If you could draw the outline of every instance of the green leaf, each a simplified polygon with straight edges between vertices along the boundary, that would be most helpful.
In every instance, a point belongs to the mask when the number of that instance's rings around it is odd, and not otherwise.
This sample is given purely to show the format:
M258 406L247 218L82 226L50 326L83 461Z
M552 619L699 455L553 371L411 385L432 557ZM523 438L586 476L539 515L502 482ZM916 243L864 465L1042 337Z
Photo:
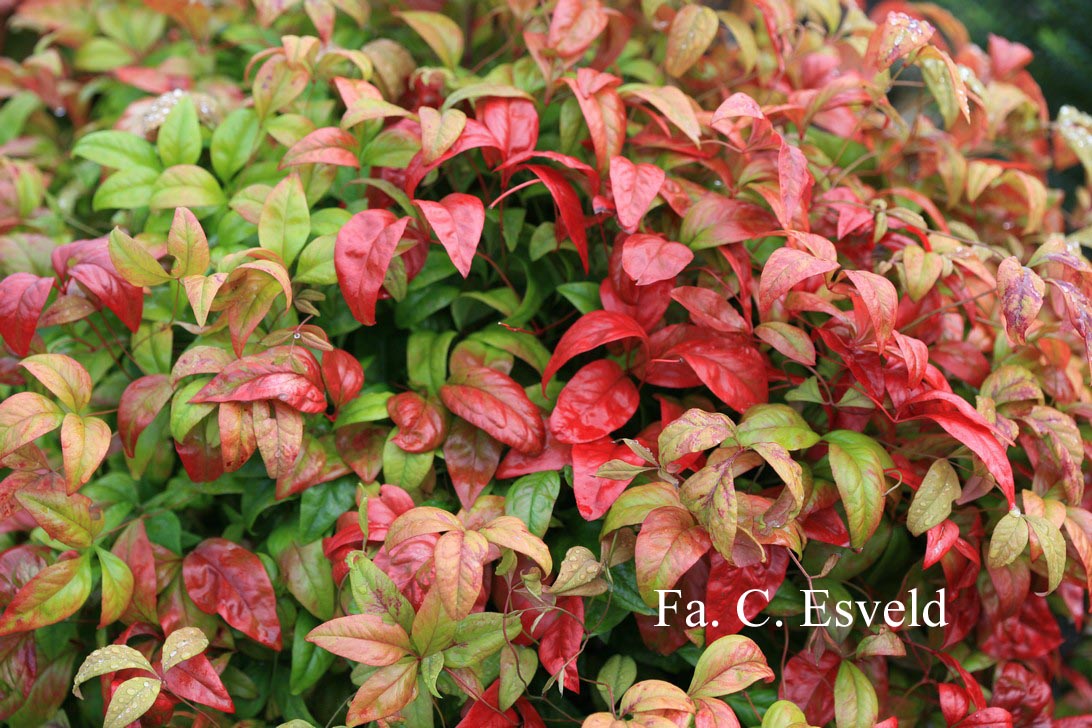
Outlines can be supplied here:
M738 427L736 438L741 446L748 447L757 442L766 442L775 443L790 451L807 449L816 444L820 439L797 411L787 405L777 404L762 404L749 408Z
M154 669L142 653L133 648L126 645L108 645L91 652L83 661L73 681L72 693L78 698L83 699L79 686L88 680L102 675L127 669L144 670L152 675L156 674Z
M424 453L407 453L392 441L398 435L398 428L394 427L391 431L384 445L383 454L383 473L386 483L396 485L407 490L417 489L424 481L432 469L435 452L431 451Z
M410 335L407 347L407 361L408 381L413 388L426 390L434 396L438 396L440 388L446 383L448 354L450 346L456 335L454 331L447 331L440 333L428 331L415 331Z
M335 606L335 587L330 562L324 554L321 539L302 545L294 541L276 557L282 578L288 590L304 608L320 619L326 620L333 617Z
M130 568L126 563L112 553L101 548L96 548L101 570L102 609L99 627L103 628L118 620L130 603L134 588L134 578Z
M73 154L104 166L122 170L126 170L136 167L146 168L158 172L161 168L159 158L154 147L143 138L127 132L109 130L93 132L81 137L72 149Z
M311 643L306 638L310 631L319 625L319 621L305 611L298 614L294 629L289 684L292 695L299 695L316 683L325 675L337 658L334 654Z
M251 109L238 109L226 117L213 133L210 148L210 155L213 168L219 178L226 182L245 166L253 154L261 138L261 126L256 113Z
M152 707L161 689L161 682L158 678L150 677L135 677L127 680L117 687L111 700L104 719L104 728L124 728L137 720Z
M554 505L560 492L560 475L555 471L544 471L526 475L515 481L509 489L505 499L505 513L521 519L527 526L529 531L540 538L546 533L552 517Z
M596 678L596 688L606 704L612 708L626 691L632 686L636 679L637 673L637 665L634 659L627 655L616 655L611 656L603 665Z
M355 551L348 558L351 591L358 609L363 613L389 617L405 629L410 631L414 622L414 612L412 607L388 575L376 566L363 551Z
M907 528L914 536L918 536L944 521L950 515L952 504L961 494L958 477L954 469L946 459L937 459L930 467L920 487L914 495L910 505L907 517Z
M109 236L108 250L111 261L123 278L133 285L141 287L157 285L167 281L170 277L156 259L147 249L144 244L136 240L116 226Z
M354 506L355 485L347 479L340 479L335 481L321 484L305 490L301 497L300 505L299 536L305 543L323 537L334 524L339 516Z
M1018 511L1011 511L1003 516L997 524L991 537L988 558L988 566L995 569L1008 565L1021 555L1028 543L1029 537L1028 523Z
M445 665L452 668L472 667L480 664L499 651L505 644L513 641L522 631L519 615L514 613L504 614L493 612L469 614L457 624L452 645L444 650Z
M300 253L296 268L296 273L293 277L294 282L318 285L332 285L338 282L334 261L334 252L336 240L336 235L320 235L307 244Z
M511 707L515 702L528 688L538 669L539 662L537 653L531 648L508 643L501 647L498 707L503 711Z
M91 545L97 532L96 525L101 528L101 521L97 524L93 524L89 498L78 494L68 495L62 491L54 490L26 488L15 492L15 498L18 502L51 537L73 548L86 548Z
M258 236L260 246L276 253L282 258L286 266L291 266L306 243L310 232L310 213L303 187L298 174L292 173L276 185L266 199L261 211L258 224Z
M895 468L891 458L875 440L863 434L844 430L836 430L825 435L823 439L830 443L829 458L832 471L847 516L852 548L860 548L876 529L883 514L884 495L886 488L884 470Z
M152 209L164 209L180 207L210 207L223 205L226 201L219 184L211 174L201 167L190 165L178 165L165 170L156 181L149 204Z
M688 694L695 698L714 698L742 691L758 680L771 681L774 677L773 671L769 668L762 652L752 640L740 635L729 635L717 639L704 650L695 668Z
M174 666L204 652L209 645L208 639L204 632L196 627L183 627L173 631L166 637L162 649L162 669L164 674Z
M160 174L158 170L145 167L135 167L128 169L122 169L112 174L96 188L92 201L92 206L95 211L110 209L134 209L148 206L156 182Z
M169 167L177 165L192 165L198 162L202 149L201 131L196 108L190 95L182 94L173 106L158 131L157 142L158 155L164 166Z
M878 715L878 699L870 681L852 662L843 661L839 668L834 687L835 719L837 728L871 728L876 724Z
M1065 540L1060 530L1051 522L1044 517L1028 515L1026 520L1031 531L1035 536L1047 566L1048 582L1047 593L1053 592L1059 585L1063 576L1066 562L1066 547Z
M464 52L464 38L462 30L456 22L446 15L427 11L407 11L395 13L410 26L429 46L447 68L454 69L458 66Z

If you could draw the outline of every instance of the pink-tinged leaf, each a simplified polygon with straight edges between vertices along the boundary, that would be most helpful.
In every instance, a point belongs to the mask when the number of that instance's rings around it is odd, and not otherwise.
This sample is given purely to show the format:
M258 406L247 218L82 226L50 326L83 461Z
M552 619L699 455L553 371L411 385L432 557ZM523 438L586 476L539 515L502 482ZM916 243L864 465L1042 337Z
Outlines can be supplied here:
M837 673L842 661L839 655L830 649L826 651L817 659L811 651L806 650L791 658L786 664L781 677L779 692L779 698L791 701L801 708L810 724L825 725L833 720L835 711L834 686Z
M261 561L254 554L237 544L222 538L209 538L201 543L183 559L183 577L188 594L198 608L209 614L219 614L227 623L263 645L279 651L281 647L281 629L276 610L276 600L272 585Z
M98 303L112 311L130 331L135 332L139 329L143 308L143 290L129 283L119 274L109 256L107 237L78 241L54 249L51 255L54 268L62 280L69 279L76 282L85 290L95 297Z
M567 596L558 599L556 616L540 634L536 630L535 635L539 640L539 658L544 669L552 676L556 676L566 691L579 693L580 685L577 663L584 637L585 612L583 599L578 596ZM529 721L526 728L531 728Z
M680 356L714 394L726 404L742 413L755 404L766 402L768 398L768 385L765 360L759 352L751 346L722 338L707 338L685 341L669 350L663 357Z
M601 174L607 171L610 159L621 153L626 134L624 105L616 87L622 82L617 76L583 67L578 70L575 78L567 77L562 79L573 91L588 127L597 162L596 167Z
M711 124L715 125L722 121L741 117L757 119L763 119L764 115L758 103L750 96L742 92L736 92L718 106L711 120Z
M920 395L904 403L896 413L896 420L927 419L934 421L959 442L967 447L982 460L989 472L993 475L1010 506L1015 505L1015 487L1012 467L1007 455L1007 448L1000 440L996 432L979 412L957 395L939 390L934 390Z
M173 694L190 702L207 706L219 711L230 713L235 712L235 706L217 671L205 654L198 654L169 668L164 674L165 687Z
M303 436L303 419L299 411L274 399L271 411L267 402L255 402L252 406L252 417L255 437L269 476L277 479L284 473L290 472L298 457L302 446Z
M279 166L281 168L306 164L323 164L355 168L359 168L360 164L357 158L357 140L351 133L337 127L324 127L311 132L294 144L285 154Z
M427 164L432 164L438 161L451 149L462 134L467 122L466 114L457 109L448 109L441 112L431 107L423 106L418 109L421 129L422 155L423 161Z
M69 493L74 493L89 480L107 454L112 434L109 424L96 417L83 417L69 412L64 418L61 429L61 444L66 483Z
M499 441L509 445L524 453L533 454L542 450L545 436L545 430L538 408L528 398L522 387L504 373L487 367L471 365L457 373L440 390L440 397L449 410L486 432Z
M609 17L598 0L559 0L554 9L546 39L546 45L567 61L575 60L584 54L591 44L607 28Z
M679 235L680 240L693 249L699 250L766 236L777 229L778 223L770 212L753 203L729 198L723 195L709 193L704 195L686 212Z
M365 325L374 325L376 303L395 250L410 220L407 216L398 220L389 210L373 209L357 213L338 231L334 254L335 269L341 291L354 317Z
M1025 343L1027 330L1038 315L1043 303L1045 291L1045 285L1042 279L1032 270L1021 265L1016 257L1010 256L1000 263L997 274L997 292L1000 299L1005 330L1011 340L1019 345Z
M796 285L815 275L825 274L840 267L836 262L821 259L810 254L793 248L783 247L775 250L770 256L763 268L760 280L758 295L759 310L764 315L769 312L775 302L779 300Z
M23 272L12 274L0 280L0 335L15 354L21 357L27 354L34 334L54 281L50 278L44 278Z
M571 444L598 440L625 425L636 411L639 403L639 394L633 382L616 362L603 359L591 363L579 370L560 392L549 422L550 428L559 441Z
M118 406L117 418L119 439L126 455L131 458L135 456L136 444L141 433L149 426L173 395L173 391L168 375L157 374L142 377L131 382L122 393Z
M807 167L807 159L799 148L783 142L778 157L778 172L780 195L780 207L774 210L783 229L796 229L796 222L802 213L805 226L807 222L807 206L814 181Z
M335 407L339 408L356 397L363 386L365 377L363 369L359 361L345 350L335 349L324 353L321 364L322 378L329 396Z
M732 708L722 701L714 699L699 699L695 700L697 707L695 717L695 728L737 728L741 725Z
M547 383L564 364L574 357L604 344L629 338L637 338L647 350L649 340L647 332L632 317L619 313L599 310L590 312L579 319L567 330L560 340L543 373L542 385L544 392Z
M304 413L317 413L325 411L326 403L320 366L312 353L304 347L284 345L271 348L254 355L244 357L229 364L190 400L194 403L227 402L249 402L263 400L278 400Z
M195 320L199 326L205 326L214 298L227 279L228 273L216 273L208 276L200 275L186 276L181 281L185 289L187 297L194 312Z
M392 624L375 614L357 614L331 620L316 627L306 636L308 641L332 653L352 661L375 667L391 665L410 653L412 649L409 636L399 624Z
M381 668L371 673L357 691L351 703L345 720L348 726L360 726L377 720L395 715L411 702L417 691L419 662L416 658L407 657L393 664Z
M86 369L73 358L60 354L39 354L24 359L20 364L37 379L68 408L73 411L78 412L86 407L90 400L92 389L92 380Z
M927 531L927 544L923 564L923 568L927 569L939 562L944 555L951 549L959 538L959 527L950 520L946 519Z
M878 70L889 68L895 61L908 56L915 51L925 46L935 33L935 29L930 23L910 16L902 12L889 12L883 22L879 24L873 32L865 56L866 62Z
M657 235L645 234L634 234L627 237L623 245L622 260L623 269L634 281L637 285L647 285L666 280L673 280L694 258L693 252L686 246L680 243L667 240Z
M696 522L690 512L680 507L669 506L656 508L650 512L642 522L635 546L634 559L638 589L647 604L656 604L658 600L658 591L672 589L683 575L710 550L711 542L706 529Z
M443 446L444 460L455 491L463 508L470 509L482 491L493 478L500 461L502 444L492 436L462 419L456 419Z
M537 143L539 132L539 118L534 103L526 99L512 98L488 98L479 107L477 118L493 135L498 142L501 161L506 161L515 155L533 151Z
M615 156L610 159L609 172L612 192L620 226L627 232L634 232L655 198L666 177L665 173L659 166L644 163L636 164L621 156Z
M758 680L770 682L775 678L761 650L751 639L738 635L730 635L719 638L706 647L697 663L688 693L695 698L713 698L742 691Z
M436 564L436 585L445 610L451 619L460 620L470 614L482 590L485 563L490 545L478 531L451 530L441 535L436 544L433 558Z
M59 407L50 400L39 394L31 392L19 392L8 397L0 403L0 460L6 458L12 453L43 435L53 431L61 425L63 414Z
M783 355L793 361L810 366L814 366L816 362L816 351L813 343L805 331L796 326L781 322L766 322L755 328L755 335L761 340Z
M610 508L632 479L617 480L612 478L599 477L597 473L601 467L612 460L622 460L632 465L643 465L647 464L624 443L614 443L607 436L594 441L572 445L571 455L574 493L578 509L582 517L589 521L594 521L602 517Z
M342 460L366 483L375 481L381 470L383 449L388 433L388 428L361 423L338 428L335 432L335 447Z
M101 520L94 524L91 511L92 501L88 498L78 494L69 495L62 490L57 490L47 487L31 487L16 492L15 498L27 511L49 536L73 548L85 549L92 545L94 538L102 526Z
M749 323L729 304L726 299L711 289L694 286L681 286L672 291L671 298L682 305L689 313L694 324L724 333L745 333L749 331Z
M387 400L387 411L392 420L399 429L392 442L406 452L417 453L429 452L439 447L446 437L447 431L446 414L435 400L430 400L412 391L398 394Z
M345 107L349 109L359 98L370 98L374 100L382 100L382 92L372 84L363 80L338 76L333 79L339 95Z
M168 254L173 257L172 275L178 277L194 276L204 274L210 263L210 255L207 238L201 225L194 214L186 208L180 206L175 212L168 235L167 244Z
M558 170L538 165L527 165L523 167L536 175L548 189L557 207L566 232L576 248L585 271L588 271L588 248L583 211L580 200L572 186Z
M481 237L485 220L485 210L482 201L476 196L459 193L452 193L443 198L440 202L417 200L416 204L446 250L456 268L464 278L468 276L473 258Z
M254 429L251 405L246 403L224 402L217 409L217 418L220 435L222 461L226 472L234 472L243 466L249 459L257 448L257 436Z
M872 324L880 351L884 350L894 328L898 307L898 294L893 284L883 276L867 271L847 269L845 272L853 284Z
M41 570L15 594L0 617L0 637L33 630L59 622L69 617L81 608L90 594L92 585L92 573L89 554L85 554L80 557L59 561Z

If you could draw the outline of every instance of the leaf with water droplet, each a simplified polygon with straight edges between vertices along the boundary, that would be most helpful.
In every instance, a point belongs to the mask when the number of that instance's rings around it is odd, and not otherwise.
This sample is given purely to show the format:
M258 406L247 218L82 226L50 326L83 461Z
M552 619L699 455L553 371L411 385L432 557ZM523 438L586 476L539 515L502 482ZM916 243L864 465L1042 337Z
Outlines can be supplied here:
M125 669L137 669L144 670L154 675L154 670L143 654L131 647L124 645L110 645L97 649L87 656L81 665L74 680L73 689L73 694L82 699L82 694L79 688L80 684L92 678Z

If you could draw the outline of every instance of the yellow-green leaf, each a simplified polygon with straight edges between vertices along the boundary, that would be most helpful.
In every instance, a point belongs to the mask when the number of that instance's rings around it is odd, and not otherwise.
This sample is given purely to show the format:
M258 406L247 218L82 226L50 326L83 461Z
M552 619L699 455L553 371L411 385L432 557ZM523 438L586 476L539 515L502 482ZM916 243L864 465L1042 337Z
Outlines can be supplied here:
M151 708L159 694L161 687L161 682L158 678L150 677L134 677L124 682L116 689L108 707L104 722L104 728L124 728L138 719Z
M930 467L920 487L914 495L910 505L907 520L907 527L913 535L918 536L944 521L951 512L952 502L960 496L961 492L958 477L954 469L947 460L937 459Z
M834 687L835 719L837 728L871 728L876 724L878 715L878 699L871 682L852 662L843 661L839 668Z
M79 687L82 683L95 677L127 669L134 669L143 670L155 676L155 671L144 655L135 649L126 645L109 645L92 651L83 661L73 681L73 694L81 700L83 697Z
M134 285L140 287L157 285L169 280L168 274L142 243L136 240L115 226L109 237L108 250L110 258L115 267L125 280Z
M995 528L991 539L988 557L988 564L990 568L999 568L1009 564L1022 554L1029 540L1029 532L1027 523L1021 514L1017 511L1010 511L1000 520Z
M715 11L702 5L691 4L683 7L674 18L668 36L665 63L665 70L672 76L678 77L684 75L703 55L715 38L719 25L718 17Z
M420 11L406 11L398 14L432 49L446 67L453 69L458 66L464 51L464 36L462 30L456 22L447 16L436 12Z

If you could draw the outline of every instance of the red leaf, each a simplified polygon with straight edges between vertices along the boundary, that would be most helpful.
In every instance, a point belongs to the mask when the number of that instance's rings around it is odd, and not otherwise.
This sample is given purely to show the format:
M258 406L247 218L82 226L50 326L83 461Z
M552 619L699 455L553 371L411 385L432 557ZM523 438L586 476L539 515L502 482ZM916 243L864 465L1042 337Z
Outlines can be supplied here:
M443 198L440 202L417 200L416 203L457 269L464 278L468 276L473 258L481 237L485 219L485 210L482 201L476 196L459 193L452 193Z
M786 665L782 675L779 691L779 698L793 702L802 709L810 724L825 725L834 718L834 682L842 660L837 653L827 650L817 660L809 650L793 656Z
M724 333L744 333L749 331L749 323L720 295L711 289L693 286L683 286L673 290L670 296L688 310L694 324Z
M807 209L805 205L810 201L811 189L814 181L807 167L807 159L799 148L783 142L778 157L778 169L780 192L780 205L775 207L775 214L784 229L795 229L795 223L799 218L804 223L800 229L807 230Z
M533 454L542 450L545 435L545 430L538 408L527 397L523 389L506 374L491 368L473 365L469 365L457 373L440 390L441 399L452 412L483 430L498 440L528 454Z
M168 375L157 374L142 377L131 382L122 393L118 406L118 435L125 453L130 458L135 456L135 449L139 436L151 423L170 399L173 393Z
M107 237L97 239L77 241L52 250L52 263L59 276L73 280L114 313L130 331L135 333L139 328L143 307L143 290L127 282L118 272L109 255Z
M926 531L927 539L927 544L923 567L927 569L939 562L942 557L954 546L959 537L959 527L950 520L945 520Z
M493 477L497 470L503 445L490 435L462 419L456 419L444 444L443 450L445 463L454 488L464 509L470 509L481 492Z
M937 423L955 439L966 446L979 457L996 480L1010 507L1015 505L1015 486L1011 464L1007 456L1007 448L999 439L995 431L981 414L960 397L949 392L936 390L919 395L906 402L897 410L896 420L901 421L911 419L929 419Z
M345 462L364 482L372 482L378 477L382 464L382 453L388 432L388 428L362 423L355 423L335 430L335 447L338 453Z
M258 402L252 405L252 420L257 444L270 477L277 478L291 470L299 454L303 439L303 418L298 411L278 401L272 401L272 410L266 402Z
M588 272L588 248L583 211L580 200L572 186L565 178L563 174L551 168L538 165L526 165L522 167L535 174L548 189L559 211L564 228L577 250L585 271Z
M621 82L617 76L583 67L578 69L575 78L567 77L563 79L574 93L588 127L597 162L596 166L601 174L607 170L610 159L621 153L626 134L624 104L616 89Z
M758 296L759 310L765 316L775 303L799 283L815 275L821 275L839 268L836 262L821 259L803 251L792 248L783 247L775 250L770 256L763 268L760 280Z
M194 403L219 402L249 402L263 400L277 400L305 413L319 413L327 409L320 366L313 355L305 347L284 345L272 348L254 355L244 357L230 363L190 400Z
M270 580L261 561L252 553L241 546L222 538L210 538L199 544L183 561L183 576L187 592L197 607L208 614L218 614L230 625L258 642L275 650L281 650L281 629L276 610L276 600Z
M235 709L234 704L219 675L205 654L199 654L170 668L164 675L166 688L177 697L207 706L223 712L233 713Z
M647 350L649 341L648 335L642 327L630 316L607 311L593 311L579 318L565 333L560 340L543 373L542 387L544 392L548 382L563 365L575 356L607 343L629 338L638 338Z
M711 544L709 534L685 508L667 506L653 509L642 522L634 548L634 561L637 583L643 597L647 600L661 590L669 590L709 551Z
M722 636L736 634L746 626L739 618L738 609L742 609L743 615L750 621L755 621L755 617L766 608L768 602L762 594L748 594L744 604L740 603L744 593L753 589L768 590L769 598L773 597L785 579L789 558L787 550L783 547L770 547L767 560L745 567L737 567L727 562L714 550L711 555L710 568L705 601L707 605L709 624L706 628L706 644L711 643ZM716 627L711 623L716 620ZM761 622L764 617L756 621Z
M36 276L29 273L15 273L0 280L0 333L12 351L20 357L26 356L41 314L53 284L53 279Z
M560 0L554 10L547 36L547 45L563 59L575 59L583 55L593 42L607 26L609 18L598 0Z
M579 654L584 635L584 601L578 596L565 596L557 599L557 618L550 623L543 634L537 636L539 640L539 657L542 665L550 675L560 675L559 682L563 684L565 690L580 694L580 685L576 659Z
M128 565L133 575L134 585L131 601L123 616L126 622L141 621L154 624L158 623L156 604L157 586L155 559L151 544L147 537L143 520L135 520L128 524L113 544L112 553Z
M508 451L498 467L495 477L499 479L509 479L532 473L553 470L560 470L565 466L571 463L571 446L557 441L550 429L544 426L546 438L542 451L536 455L530 456L513 449Z
M634 232L655 198L666 177L665 172L658 166L646 163L636 164L621 156L615 156L610 159L609 175L619 223L623 230L630 233Z
M966 715L969 705L969 699L965 689L957 685L949 683L940 683L938 687L940 705L945 720L948 725L954 724Z
M639 394L633 382L616 362L602 358L581 368L561 391L549 420L550 428L559 441L572 444L593 441L608 435L628 422L637 409L639 402Z
M755 404L766 402L768 397L768 386L765 361L761 354L750 345L738 344L723 338L705 338L685 341L669 350L663 357L680 356L712 392L726 404L742 413Z
M418 453L429 452L440 446L446 434L446 425L444 414L435 402L430 402L415 392L403 392L387 400L387 412L399 430L392 442L406 452Z
M965 719L955 724L953 728L1012 728L1014 724L1012 715L1007 710L997 707L991 707L977 711Z
M688 247L677 242L669 241L657 235L635 234L628 237L623 246L622 262L625 272L639 285L646 285L667 280L672 280L693 260L694 254Z
M346 351L338 348L323 354L321 365L322 378L325 384L326 390L335 408L339 408L356 397L359 393L364 383L364 372L359 361Z
M375 324L375 307L387 270L410 219L406 217L398 219L386 209L370 209L356 214L338 232L334 253L335 269L341 291L354 317L362 323L369 326Z
M534 103L526 99L512 98L490 98L481 103L476 117L492 134L499 144L500 161L504 162L516 155L534 150L537 143L539 132L539 119ZM486 149L487 153L497 154Z
M1026 331L1037 316L1041 308L1045 291L1045 285L1042 279L1032 270L1021 265L1016 257L1010 256L999 265L997 275L997 290L1001 303L1005 330L1011 340L1019 345L1025 343Z
M303 164L323 164L359 168L360 164L357 158L357 140L351 133L337 127L326 127L317 129L296 142L285 154L279 166L280 169Z
M574 444L572 448L573 486L575 499L581 516L590 522L599 519L606 513L631 480L616 480L600 477L596 475L601 466L613 459L620 459L634 465L642 464L643 460L638 456L625 444L616 444L606 437L590 442Z
M867 271L847 269L845 272L853 284L872 324L880 351L883 351L893 331L898 309L898 294L893 284L883 276Z

